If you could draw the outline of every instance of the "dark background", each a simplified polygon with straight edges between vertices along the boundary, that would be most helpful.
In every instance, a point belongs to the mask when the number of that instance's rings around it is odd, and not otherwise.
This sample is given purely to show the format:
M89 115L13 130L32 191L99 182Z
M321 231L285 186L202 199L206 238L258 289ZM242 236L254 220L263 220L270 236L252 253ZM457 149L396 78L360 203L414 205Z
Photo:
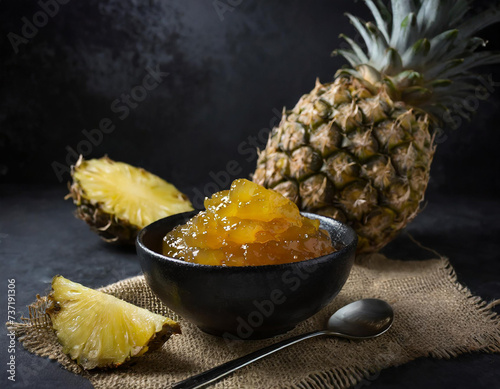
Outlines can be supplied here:
M60 274L94 288L141 273L134 253L105 245L82 222L74 219L72 202L63 201L68 173L59 179L52 168L54 161L65 165L69 147L75 151L86 138L81 131L95 129L103 118L110 118L116 128L88 153L89 158L108 154L111 158L144 167L175 184L191 197L213 180L209 173L225 171L227 161L236 160L241 168L240 177L248 176L255 168L255 154L250 153L250 138L264 133L283 106L292 107L301 95L312 90L316 76L323 82L331 81L336 70L346 62L340 57L330 57L330 52L342 44L338 33L356 34L343 13L348 12L370 18L362 1L336 0L243 1L220 18L212 0L148 0L103 0L69 1L15 53L7 35L12 32L21 36L25 16L30 22L41 7L36 1L0 1L0 273L17 281L16 307L19 317L37 293L48 291L52 276ZM500 89L497 85L489 101L481 101L472 121L440 138L427 194L428 206L407 229L415 238L450 258L461 282L488 301L500 297L500 203L499 199ZM471 354L448 361L421 359L374 375L368 384L375 388L497 387L499 378L500 360L499 355ZM18 382L8 388L91 387L88 381L63 370L57 363L24 352L18 343ZM112 103L141 83L149 66L170 74L123 120L111 108ZM404 234L383 250L389 257L407 259L436 257L415 246ZM480 35L489 40L489 49L500 50L499 27L491 26ZM500 65L479 69L500 83ZM3 329L0 333L0 364L4 367L6 339ZM476 11L492 2L476 1ZM6 380L6 373L2 371L0 381Z
M0 178L3 182L46 183L60 182L51 164L55 161L66 165L67 147L77 150L79 142L87 139L81 131L96 128L102 118L110 118L117 128L90 151L86 157L109 156L150 170L187 191L211 181L208 172L225 170L227 161L234 159L243 167L239 176L248 176L255 168L255 155L238 153L238 146L266 127L283 106L292 108L301 95L312 89L316 77L325 82L332 80L335 71L346 62L340 57L331 57L329 53L343 43L337 36L342 32L357 36L343 13L350 12L369 19L364 3L346 0L282 1L265 2L246 0L219 15L211 0L118 1L112 0L78 2L74 0L59 6L59 11L26 43L20 43L16 55L7 35L11 32L21 35L25 16L30 22L41 8L36 2L4 1L0 4L2 68L0 78ZM430 191L481 193L495 194L500 187L498 148L500 133L497 124L500 120L500 91L496 90L488 102L481 101L473 121L448 134L446 140L439 145L432 171ZM148 66L170 73L123 121L111 109L111 103L142 82ZM489 41L489 49L499 49L498 27L490 27L481 34ZM483 67L482 72L500 81L499 68ZM477 10L490 2L478 1Z

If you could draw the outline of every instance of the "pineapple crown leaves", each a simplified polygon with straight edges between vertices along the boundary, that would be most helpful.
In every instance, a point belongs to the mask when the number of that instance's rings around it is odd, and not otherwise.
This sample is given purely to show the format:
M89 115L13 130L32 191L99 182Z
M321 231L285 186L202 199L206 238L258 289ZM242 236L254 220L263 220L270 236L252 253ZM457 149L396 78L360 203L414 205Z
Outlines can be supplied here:
M471 94L477 84L477 75L471 72L472 68L482 65L500 63L500 54L487 51L475 52L479 48L487 44L484 40L474 36L480 30L492 24L500 21L500 7L486 10L469 17L472 0L390 0L390 10L382 0L364 0L372 15L375 22L366 22L350 14L346 14L366 44L366 51L352 39L342 34L340 36L348 42L350 49L338 49L333 53L341 55L350 63L353 69L341 69L338 74L347 74L364 79L373 84L383 83L397 97L410 104L419 106L429 112L438 115L444 111L450 111L452 107Z

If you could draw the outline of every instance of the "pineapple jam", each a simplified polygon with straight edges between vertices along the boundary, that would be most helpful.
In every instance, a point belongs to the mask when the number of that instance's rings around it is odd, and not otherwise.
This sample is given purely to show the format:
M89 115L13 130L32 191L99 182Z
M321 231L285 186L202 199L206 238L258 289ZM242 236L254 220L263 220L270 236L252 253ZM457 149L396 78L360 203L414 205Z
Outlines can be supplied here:
M185 224L178 226L166 235L163 240L163 255L205 265L234 266L254 266L295 262L315 258L335 251L329 235L326 231L319 229L319 220L313 220L301 215L297 206L278 192L272 191L245 179L237 179L232 184L230 190L215 193L211 198L205 199L205 210L197 214Z

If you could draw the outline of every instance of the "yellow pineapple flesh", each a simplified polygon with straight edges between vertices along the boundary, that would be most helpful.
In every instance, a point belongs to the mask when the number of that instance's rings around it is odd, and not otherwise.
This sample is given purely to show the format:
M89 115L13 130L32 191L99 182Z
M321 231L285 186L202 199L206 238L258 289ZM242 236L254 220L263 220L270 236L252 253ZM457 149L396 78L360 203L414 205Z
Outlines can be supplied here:
M193 209L189 199L172 185L159 177L144 170L122 162L116 162L106 157L98 159L85 160L81 157L72 170L73 183L70 188L70 194L77 208L76 216L85 221L106 241L133 244L138 231L156 220L175 214L189 211Z
M174 333L180 333L180 327L175 321L131 304L112 296L83 286L57 275L52 282L52 290L48 297L49 305L46 312L50 317L59 342L63 347L63 351L67 354L86 370L97 368L114 367L121 365L132 357L137 357L152 349L158 348Z

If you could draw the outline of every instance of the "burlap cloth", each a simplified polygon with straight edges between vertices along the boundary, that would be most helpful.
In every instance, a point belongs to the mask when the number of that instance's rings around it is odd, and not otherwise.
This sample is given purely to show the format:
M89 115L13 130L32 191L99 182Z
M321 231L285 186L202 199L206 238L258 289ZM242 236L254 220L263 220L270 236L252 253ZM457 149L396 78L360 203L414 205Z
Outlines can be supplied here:
M324 327L328 317L339 308L348 303L361 298L374 297L388 301L394 307L395 315L393 327L381 337L363 341L351 341L335 338L317 338L308 340L244 368L216 384L216 388L348 388L374 378L381 369L402 364L419 357L451 358L461 353L477 351L500 352L500 318L491 308L495 303L488 304L458 283L453 269L446 259L422 261L402 261L390 260L379 254L358 258L347 283L336 299L326 308L285 335L272 339L229 344L223 339L202 333L194 326L179 318L159 301L146 284L142 276L127 279L103 288L102 290L137 305L180 321L183 333L168 340L161 350L147 354L130 365L107 371L86 372L63 354L50 325L50 320L43 313L43 299L30 308L31 318L11 326L26 349L36 354L58 360L68 370L86 376L96 388L164 388L173 383L284 338Z

